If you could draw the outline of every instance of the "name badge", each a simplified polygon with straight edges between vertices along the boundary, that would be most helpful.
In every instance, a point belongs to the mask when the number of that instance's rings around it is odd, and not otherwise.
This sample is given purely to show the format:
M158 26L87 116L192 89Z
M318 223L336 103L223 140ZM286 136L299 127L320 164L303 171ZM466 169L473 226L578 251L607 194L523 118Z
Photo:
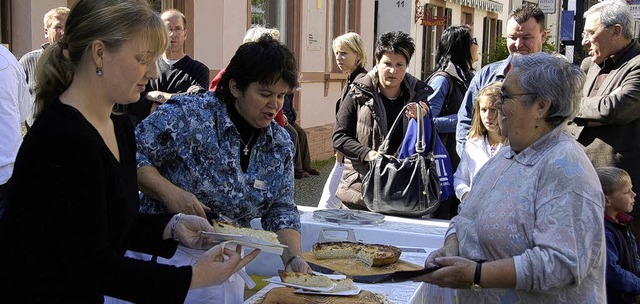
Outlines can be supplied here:
M254 183L253 187L256 189L265 191L266 189L267 191L267 186L266 182L259 180L255 180Z

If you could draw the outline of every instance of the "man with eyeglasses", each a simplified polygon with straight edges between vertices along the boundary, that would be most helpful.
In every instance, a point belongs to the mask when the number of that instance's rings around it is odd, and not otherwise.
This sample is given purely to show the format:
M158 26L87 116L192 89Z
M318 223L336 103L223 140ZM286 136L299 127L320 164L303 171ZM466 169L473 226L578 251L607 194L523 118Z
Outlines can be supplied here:
M507 23L507 46L510 54L520 54L525 55L542 51L542 47L547 38L547 34L544 27L545 21L545 15L536 5L528 4L513 10L510 14ZM457 144L456 148L458 155L461 155L471 126L476 96L479 90L492 81L503 81L510 68L511 55L508 58L488 65L482 68L474 77L471 81L466 93L461 107L458 112L458 120L456 128L456 136Z
M174 9L170 9L165 11L161 14L161 18L167 27L169 35L170 44L161 57L158 59L159 77L149 81L139 101L134 104L127 106L126 112L131 116L135 117L135 123L139 123L154 111L156 107L170 99L173 94L178 93L189 93L204 92L209 84L209 76L210 70L205 64L193 59L184 52L184 45L187 37L186 18L180 11Z
M595 167L614 166L626 170L631 177L633 185L640 186L640 44L633 39L634 20L629 6L625 1L615 0L607 0L594 5L584 13L585 23L582 44L588 51L589 57L582 62L582 68L586 75L580 110L570 126L572 133L585 148L587 154ZM640 240L640 207L635 206L632 213L634 217L632 225L636 240Z

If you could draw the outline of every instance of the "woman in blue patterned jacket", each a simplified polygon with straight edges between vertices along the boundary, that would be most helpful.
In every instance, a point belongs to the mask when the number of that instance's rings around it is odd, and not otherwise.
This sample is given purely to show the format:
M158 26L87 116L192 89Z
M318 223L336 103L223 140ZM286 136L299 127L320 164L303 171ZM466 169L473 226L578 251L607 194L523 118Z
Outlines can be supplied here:
M270 37L263 36L259 41L246 43L240 46L227 68L215 92L179 97L170 100L141 123L136 129L138 176L142 197L141 210L154 213L179 212L204 216L207 211L236 220L241 226L249 226L251 219L260 217L264 229L277 233L281 243L289 246L281 257L286 269L298 272L311 272L308 265L301 257L299 213L294 202L293 167L294 151L287 133L273 119L282 106L285 94L292 92L298 85L297 65L293 53L285 46ZM232 278L224 284L213 287L199 295L190 294L186 301L226 302L235 302L228 297L242 301L243 281ZM183 247L183 257L178 254L166 263L188 263L200 253Z

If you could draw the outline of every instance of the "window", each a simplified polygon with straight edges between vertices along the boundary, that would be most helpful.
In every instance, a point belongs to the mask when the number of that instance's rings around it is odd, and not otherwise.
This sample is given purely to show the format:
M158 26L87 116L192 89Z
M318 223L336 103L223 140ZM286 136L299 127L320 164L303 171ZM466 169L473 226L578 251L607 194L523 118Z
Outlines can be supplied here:
M283 41L287 37L286 28L285 12L286 12L286 0L251 0L251 25L261 25L268 28L277 28L280 32L280 40Z
M348 32L359 32L359 28L356 23L357 18L358 20L356 1L352 0L330 0L327 2L328 8L328 14L329 20L327 20L329 27L327 41L328 62L330 62L330 71L336 73L341 73L335 61L335 57L333 53L333 39Z
M423 26L422 64L421 71L421 79L425 80L432 74L435 67L435 62L436 50L443 32L445 28L451 25L452 15L452 9L426 4L425 7L425 12L429 11L432 17L439 17L444 16L446 20L446 26Z
M11 14L10 16L11 8L11 1L5 0L1 0L0 3L0 43L8 45L11 47Z
M473 25L473 15L469 13L463 13L462 16L461 24L466 25Z

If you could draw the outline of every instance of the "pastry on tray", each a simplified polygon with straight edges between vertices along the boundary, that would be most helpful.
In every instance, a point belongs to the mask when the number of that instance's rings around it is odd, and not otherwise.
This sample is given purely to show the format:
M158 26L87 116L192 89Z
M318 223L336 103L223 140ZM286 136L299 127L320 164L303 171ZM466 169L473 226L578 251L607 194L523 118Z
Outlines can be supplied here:
M346 278L344 279L332 279L328 277L321 275L309 274L305 273L287 272L281 270L277 271L282 282L301 286L312 287L329 287L334 285L336 286L329 291L332 292L337 292L355 289L356 287L351 279Z
M249 228L239 227L226 222L218 221L213 221L212 224L213 228L216 233L220 233L238 235L246 236L258 239L263 241L267 243L280 244L276 233L269 231L264 230L260 230Z
M401 254L401 250L395 246L376 244L368 244L349 242L327 242L325 243L317 243L313 245L312 251L317 259L345 259L354 258L359 260L370 266L382 266L391 264L397 262L399 259Z

